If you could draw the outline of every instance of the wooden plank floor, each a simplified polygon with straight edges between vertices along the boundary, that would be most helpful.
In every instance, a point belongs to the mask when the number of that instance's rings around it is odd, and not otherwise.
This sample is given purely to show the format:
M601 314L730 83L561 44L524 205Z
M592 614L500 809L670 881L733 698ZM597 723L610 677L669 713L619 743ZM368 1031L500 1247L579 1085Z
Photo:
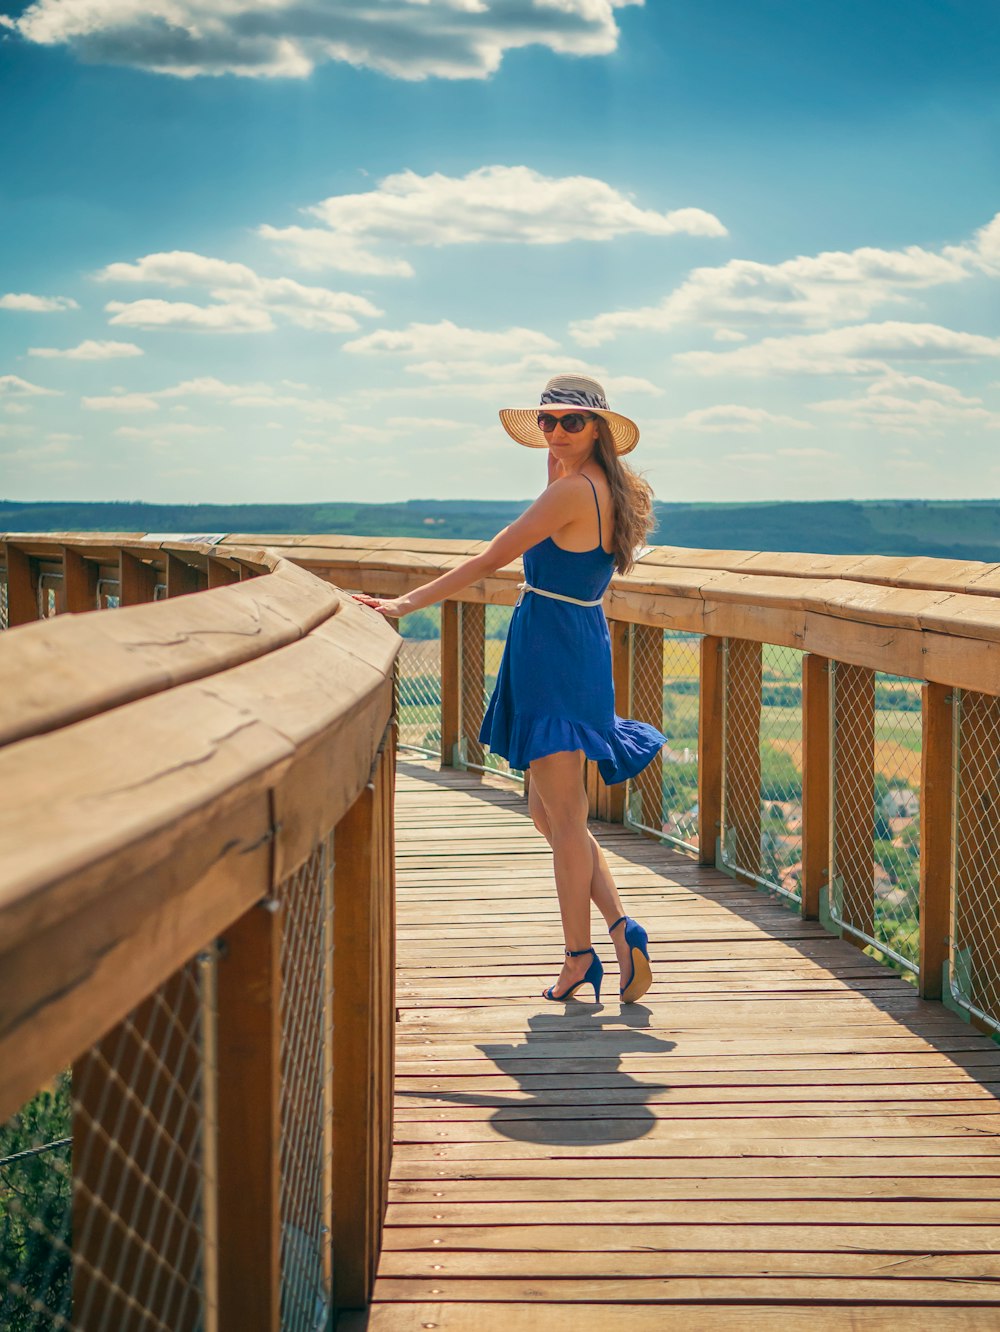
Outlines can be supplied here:
M903 979L756 890L614 825L593 824L627 907L648 928L656 982L640 1005L620 1006L613 950L595 914L594 938L607 968L604 1003L548 1004L539 993L558 973L562 943L548 848L533 826L517 789L401 756L397 785L398 1023L395 1150L383 1251L372 1309L340 1320L344 1330L440 1329L444 1332L785 1328L1000 1328L1000 1048L936 1003L921 1001Z

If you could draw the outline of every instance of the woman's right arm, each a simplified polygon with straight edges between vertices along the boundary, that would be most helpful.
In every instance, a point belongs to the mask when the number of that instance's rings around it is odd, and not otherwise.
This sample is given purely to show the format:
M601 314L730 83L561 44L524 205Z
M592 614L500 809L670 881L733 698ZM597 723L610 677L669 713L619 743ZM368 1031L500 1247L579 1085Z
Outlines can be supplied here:
M546 488L526 511L494 537L485 549L439 577L397 598L389 600L356 594L356 599L391 617L397 617L442 601L470 584L490 575L519 557L530 547L555 533L593 504L589 489L580 478L550 474L550 481Z

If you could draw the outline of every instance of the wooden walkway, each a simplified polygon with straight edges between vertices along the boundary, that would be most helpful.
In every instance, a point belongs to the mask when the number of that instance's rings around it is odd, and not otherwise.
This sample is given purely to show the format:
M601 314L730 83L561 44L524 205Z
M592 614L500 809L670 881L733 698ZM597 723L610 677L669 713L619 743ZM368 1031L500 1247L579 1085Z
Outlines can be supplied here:
M395 1156L379 1278L371 1311L341 1319L342 1330L466 1332L648 1332L652 1329L1000 1328L1000 1049L936 1003L921 1001L906 981L757 891L614 825L593 824L628 908L649 930L656 983L641 1004L623 1008L618 1002L613 950L596 917L594 938L608 970L604 1004L551 1005L537 996L558 972L561 942L550 855L514 788L401 757L397 782L399 970Z

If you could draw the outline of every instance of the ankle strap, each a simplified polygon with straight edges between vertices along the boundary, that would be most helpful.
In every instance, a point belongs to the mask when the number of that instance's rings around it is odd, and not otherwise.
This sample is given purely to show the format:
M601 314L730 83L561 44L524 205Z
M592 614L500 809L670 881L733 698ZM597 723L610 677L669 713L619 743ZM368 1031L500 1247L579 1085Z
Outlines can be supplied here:
M575 957L595 952L592 946L588 946L587 948L575 951L567 949L565 951L567 957Z
M623 915L616 920L609 928L609 934L613 932L620 924L628 919L627 915Z

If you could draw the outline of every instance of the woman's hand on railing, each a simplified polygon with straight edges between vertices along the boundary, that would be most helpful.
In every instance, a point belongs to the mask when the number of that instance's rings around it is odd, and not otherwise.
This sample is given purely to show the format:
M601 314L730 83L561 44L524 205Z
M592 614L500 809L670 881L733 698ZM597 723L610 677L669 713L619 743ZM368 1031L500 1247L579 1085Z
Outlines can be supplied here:
M398 618L411 612L417 608L412 605L407 596L388 599L375 597L367 594L352 594L353 599L366 606L377 611L387 618Z

